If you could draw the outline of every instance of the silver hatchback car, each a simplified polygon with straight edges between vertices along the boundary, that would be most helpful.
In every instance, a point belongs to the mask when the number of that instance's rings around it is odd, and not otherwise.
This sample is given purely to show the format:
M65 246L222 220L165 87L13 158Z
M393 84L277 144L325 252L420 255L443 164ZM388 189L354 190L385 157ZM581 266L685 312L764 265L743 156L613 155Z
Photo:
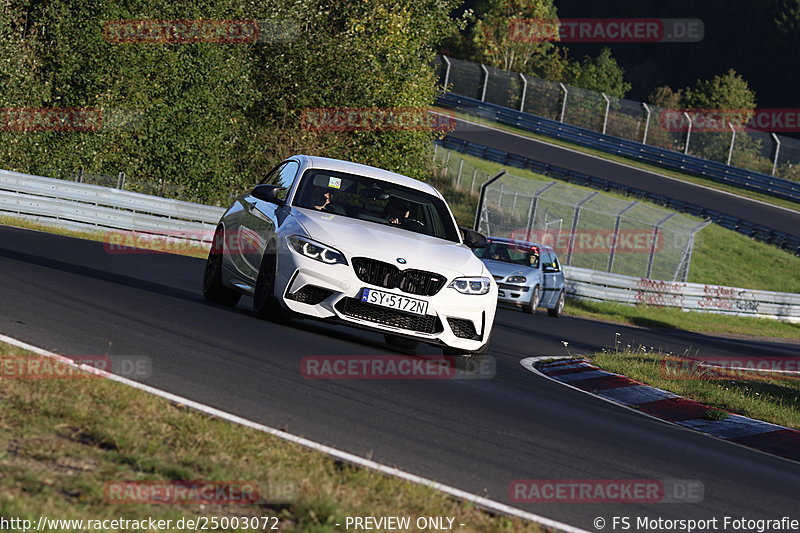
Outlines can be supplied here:
M565 282L563 272L555 252L551 247L535 243L491 237L486 248L475 249L474 253L482 260L498 284L498 302L521 306L527 313L534 313L538 307L546 308L549 315L553 317L559 317L563 311L565 296Z

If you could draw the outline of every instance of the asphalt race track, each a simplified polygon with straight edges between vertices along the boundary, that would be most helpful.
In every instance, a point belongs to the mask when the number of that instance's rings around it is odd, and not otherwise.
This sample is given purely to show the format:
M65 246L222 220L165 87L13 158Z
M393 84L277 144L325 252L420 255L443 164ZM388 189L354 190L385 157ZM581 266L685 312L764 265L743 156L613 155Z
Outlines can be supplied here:
M775 519L784 516L799 518L800 468L798 464L665 424L585 395L528 372L518 363L523 357L565 354L564 340L574 354L612 346L617 331L623 342L657 347L677 353L699 348L701 355L797 356L798 345L715 338L699 334L639 329L572 318L551 319L541 312L534 317L514 310L499 311L490 354L497 359L497 377L484 380L309 380L299 374L302 356L391 354L379 335L310 321L296 321L286 327L258 320L249 313L249 297L232 310L205 303L200 290L204 260L161 254L108 254L100 243L0 226L0 333L67 355L141 355L152 358L153 373L144 383L268 425L509 504L508 484L515 479L675 479L702 481L706 493L701 504L513 504L521 508L592 531L592 519L601 515L609 522L612 516L719 519L725 516ZM433 348L422 347L417 353L438 356Z
M800 212L793 211L674 179L553 145L544 142L454 118L457 128L447 136L473 142L607 180L616 183L640 189L697 205L772 228L793 235L800 235Z

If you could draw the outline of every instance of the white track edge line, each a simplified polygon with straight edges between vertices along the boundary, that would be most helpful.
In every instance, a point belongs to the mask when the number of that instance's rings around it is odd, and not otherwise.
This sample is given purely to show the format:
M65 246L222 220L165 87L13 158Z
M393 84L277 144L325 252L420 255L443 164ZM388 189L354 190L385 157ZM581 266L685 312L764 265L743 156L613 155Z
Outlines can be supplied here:
M597 395L585 390L581 389L566 382L559 381L536 368L535 364L540 361L547 360L571 359L566 356L537 356L535 357L530 357L520 360L520 365L531 372L552 382L557 383L594 398L607 402L616 406L633 412L678 429L706 436L733 445L777 459L784 460L796 465L797 461L761 450L757 448L746 446L737 442L722 438L714 434L687 427L674 422L659 418L634 408L617 402L609 398Z
M507 131L493 126L453 116L454 120L460 121L494 131L496 131L528 140L568 151L628 168L686 184L702 188L711 191L731 196L739 199L757 203L762 205L779 209L795 214L800 214L800 212L786 207L777 205L761 200L750 198L728 191L717 189L711 186L696 183L686 180L670 176L632 165L628 163L615 161L593 154L587 153L577 149L556 144L514 132ZM448 116L435 111L431 111L432 114L436 114L442 116ZM545 135L543 134L538 134L531 132L536 135Z
M265 433L347 462L388 475L435 489L449 495L475 504L486 509L534 522L546 527L554 528L567 533L591 533L585 530L532 513L483 497L392 467L280 430L261 424L246 419L206 405L90 366L77 364L69 358L26 343L0 333L0 341L43 356L52 358L83 370L182 405L212 416Z

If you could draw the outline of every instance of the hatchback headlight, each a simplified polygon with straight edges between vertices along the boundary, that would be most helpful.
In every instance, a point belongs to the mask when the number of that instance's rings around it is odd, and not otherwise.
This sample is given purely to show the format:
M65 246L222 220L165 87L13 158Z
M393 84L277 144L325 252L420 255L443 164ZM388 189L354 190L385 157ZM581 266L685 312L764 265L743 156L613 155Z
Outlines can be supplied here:
M507 282L512 283L524 283L527 281L526 277L522 276L512 276L508 278L507 277Z
M295 235L287 238L291 247L299 253L305 256L327 264L347 264L345 256L340 252L334 248L305 237Z
M450 283L449 287L454 289L463 294L483 295L489 292L491 285L491 279L484 277L464 277L460 278L456 278L453 282Z

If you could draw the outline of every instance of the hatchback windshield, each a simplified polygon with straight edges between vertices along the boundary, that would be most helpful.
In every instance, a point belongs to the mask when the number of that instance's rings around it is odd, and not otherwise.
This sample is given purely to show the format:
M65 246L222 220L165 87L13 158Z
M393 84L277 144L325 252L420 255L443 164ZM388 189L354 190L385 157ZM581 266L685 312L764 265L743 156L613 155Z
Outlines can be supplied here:
M474 251L477 256L482 259L488 259L535 268L539 267L539 248L530 246L496 242L490 242L489 247L476 249Z
M295 206L318 210L323 212L390 226L459 243L458 231L444 202L435 196L413 189L379 180L357 175L326 170L312 169L305 173L300 183L293 202Z

